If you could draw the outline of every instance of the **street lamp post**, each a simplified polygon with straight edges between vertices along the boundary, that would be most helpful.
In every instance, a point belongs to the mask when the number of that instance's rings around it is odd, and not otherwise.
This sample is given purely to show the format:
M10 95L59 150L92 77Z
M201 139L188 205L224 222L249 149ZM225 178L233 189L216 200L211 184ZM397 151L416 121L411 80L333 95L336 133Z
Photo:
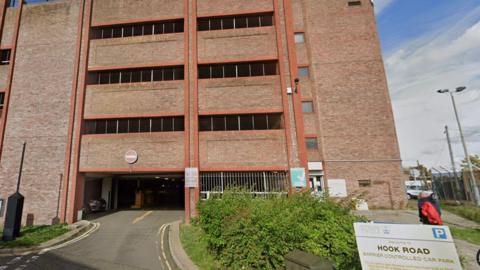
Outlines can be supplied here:
M458 126L460 134L461 140L466 158L467 163L470 176L471 185L473 190L474 199L477 206L480 206L480 196L475 177L470 158L465 141L463 133L463 130L460 122L456 104L455 99L453 93L463 92L466 88L465 86L461 86L456 88L455 91L451 91L448 89L443 89L436 91L439 93L449 93L451 98L455 114L456 119Z

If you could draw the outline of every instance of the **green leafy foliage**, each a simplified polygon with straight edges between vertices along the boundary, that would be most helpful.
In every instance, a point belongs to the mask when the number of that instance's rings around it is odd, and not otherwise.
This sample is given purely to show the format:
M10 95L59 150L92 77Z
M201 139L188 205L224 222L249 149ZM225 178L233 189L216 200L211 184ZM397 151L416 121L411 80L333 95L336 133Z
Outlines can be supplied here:
M247 192L232 191L224 193L222 199L214 198L201 202L198 208L199 216L195 223L203 229L208 248L226 269L276 269L284 267L284 257L289 251L300 249L330 260L335 263L338 269L360 269L360 266L353 228L353 223L360 218L350 215L350 209L327 198L319 200L307 194L301 194L290 196L276 196L265 198L254 198Z

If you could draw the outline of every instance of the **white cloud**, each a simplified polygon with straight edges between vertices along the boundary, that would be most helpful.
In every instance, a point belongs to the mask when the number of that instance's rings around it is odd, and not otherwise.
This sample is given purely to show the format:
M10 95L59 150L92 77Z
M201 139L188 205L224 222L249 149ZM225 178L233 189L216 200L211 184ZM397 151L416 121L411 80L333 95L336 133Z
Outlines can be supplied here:
M479 119L480 109L480 7L464 18L477 17L477 22L473 24L468 20L461 21L454 25L446 25L439 31L427 34L402 46L387 57L385 62L389 81L389 86L392 98L402 156L405 165L413 164L418 160L431 166L445 165L449 164L448 150L443 132L444 126L448 125L451 131L455 156L460 158L464 155L459 140L458 129L449 96L436 93L436 89L447 88L453 89L458 86L464 85L468 87L467 91L456 95L460 115L470 152L480 154L480 123Z
M373 0L374 3L375 13L376 14L378 15L379 14L386 8L396 0Z

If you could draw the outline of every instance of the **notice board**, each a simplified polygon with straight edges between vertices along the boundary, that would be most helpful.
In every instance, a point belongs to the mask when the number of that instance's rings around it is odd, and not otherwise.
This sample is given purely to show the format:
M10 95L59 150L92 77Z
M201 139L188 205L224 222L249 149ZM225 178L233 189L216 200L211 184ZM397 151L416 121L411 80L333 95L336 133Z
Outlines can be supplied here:
M354 223L357 244L363 270L460 270L462 269L453 239L447 226L412 225L410 224L389 224L367 223Z

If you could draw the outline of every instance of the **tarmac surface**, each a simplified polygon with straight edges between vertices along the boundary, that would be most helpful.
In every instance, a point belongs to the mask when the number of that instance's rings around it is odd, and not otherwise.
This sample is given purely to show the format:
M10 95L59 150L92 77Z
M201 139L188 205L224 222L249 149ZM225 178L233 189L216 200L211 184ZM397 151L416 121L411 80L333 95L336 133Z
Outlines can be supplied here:
M21 256L0 257L0 270L31 270L46 269L50 270L63 269L113 269L129 270L134 269L153 269L172 270L176 268L170 253L169 246L168 232L169 228L163 225L183 218L184 212L180 210L126 210L106 214L90 221L100 224L99 228L89 236L79 241L58 249Z

